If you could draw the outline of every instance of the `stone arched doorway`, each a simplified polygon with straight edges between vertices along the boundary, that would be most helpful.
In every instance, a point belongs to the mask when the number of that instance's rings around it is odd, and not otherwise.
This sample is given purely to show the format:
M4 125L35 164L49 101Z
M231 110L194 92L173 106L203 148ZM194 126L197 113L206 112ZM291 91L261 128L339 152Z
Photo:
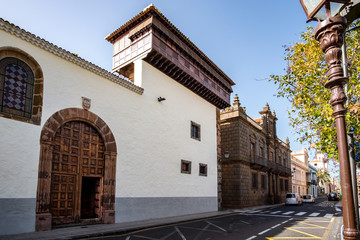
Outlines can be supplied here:
M68 108L55 113L46 122L41 133L40 146L40 154L36 209L36 231L50 230L53 225L94 221L106 223L115 223L115 191L116 157L116 145L114 137L110 129L102 119L93 113L82 109L74 108Z

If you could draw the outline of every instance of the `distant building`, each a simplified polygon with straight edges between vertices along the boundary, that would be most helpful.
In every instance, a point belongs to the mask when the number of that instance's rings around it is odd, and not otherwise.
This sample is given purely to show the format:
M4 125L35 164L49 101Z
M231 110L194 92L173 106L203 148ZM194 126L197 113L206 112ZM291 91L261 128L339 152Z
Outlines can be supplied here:
M250 118L246 113L245 108L240 106L239 98L235 94L233 105L221 112L220 117L221 140L222 154L222 197L224 208L237 208L258 205L278 203L284 202L286 193L291 190L290 151L289 141L284 142L277 138L276 131L276 117L275 112L271 112L268 103L260 113L262 118L254 119Z
M314 157L313 161L312 161L309 163L317 169L323 169L327 171L328 171L328 159L319 149L316 153L315 157Z
M309 166L308 160L309 156L306 148L302 148L304 149L297 151L293 151L291 154L291 168L293 172L292 181L292 192L296 192L300 194L301 195L307 194L309 193L308 188L308 183L310 183L310 178L307 178L307 177L309 170Z
M318 189L317 184L318 186L317 179L317 169L313 166L310 163L309 166L309 171L307 177L308 189L308 193L314 196L314 197L318 197Z
M329 172L328 166L329 164L329 159L319 150L318 150L313 160L309 164L313 166L319 171ZM322 182L320 178L318 178L318 194L321 195L325 195L331 192L331 182Z

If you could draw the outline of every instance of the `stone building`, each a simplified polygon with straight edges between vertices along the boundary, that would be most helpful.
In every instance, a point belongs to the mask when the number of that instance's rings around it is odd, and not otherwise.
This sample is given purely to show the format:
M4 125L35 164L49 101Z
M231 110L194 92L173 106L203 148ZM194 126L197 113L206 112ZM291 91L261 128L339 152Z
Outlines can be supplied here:
M292 192L295 192L301 195L304 195L309 193L308 188L308 184L312 183L311 182L309 174L309 164L308 159L309 157L308 152L306 148L302 148L304 149L297 151L293 151L291 154L291 166L293 174L292 179Z
M2 211L0 223L0 234L7 234L46 230L59 226L89 223L114 223L134 221L213 211L218 209L218 145L217 111L230 105L230 95L234 82L153 6L150 6L105 38L114 45L113 64L113 74L55 45L0 18L0 160L1 164L0 177L2 185L0 196Z
M284 142L277 138L276 131L276 117L275 112L271 112L268 103L260 113L262 118L254 119L250 118L246 113L245 108L241 106L237 95L235 95L233 105L221 112L220 117L221 140L222 154L222 186L223 208L236 208L267 204L280 203L285 201L285 195L291 188L290 153L291 153L289 141Z

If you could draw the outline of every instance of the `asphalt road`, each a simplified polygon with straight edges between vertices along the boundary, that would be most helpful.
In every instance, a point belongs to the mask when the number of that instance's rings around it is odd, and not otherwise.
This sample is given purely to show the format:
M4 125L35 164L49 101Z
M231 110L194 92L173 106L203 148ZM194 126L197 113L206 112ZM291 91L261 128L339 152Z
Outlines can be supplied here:
M122 240L205 240L230 240L275 239L334 239L329 236L329 232L334 226L334 221L337 216L341 216L341 209L335 207L336 202L330 202L322 198L315 203L305 203L301 206L284 206L268 209L252 211L239 211L231 215L194 221L142 230L121 235L92 238L93 239Z

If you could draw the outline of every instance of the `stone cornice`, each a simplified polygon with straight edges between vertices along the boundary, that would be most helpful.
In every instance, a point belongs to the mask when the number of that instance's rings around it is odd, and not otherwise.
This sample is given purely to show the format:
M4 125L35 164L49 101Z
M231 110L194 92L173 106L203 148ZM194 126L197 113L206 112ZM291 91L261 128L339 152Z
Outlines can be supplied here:
M36 46L55 55L64 59L81 67L98 75L124 87L132 91L141 95L144 89L135 85L131 82L124 79L102 68L71 53L31 33L26 31L15 25L8 22L1 18L0 19L0 29L15 36Z

